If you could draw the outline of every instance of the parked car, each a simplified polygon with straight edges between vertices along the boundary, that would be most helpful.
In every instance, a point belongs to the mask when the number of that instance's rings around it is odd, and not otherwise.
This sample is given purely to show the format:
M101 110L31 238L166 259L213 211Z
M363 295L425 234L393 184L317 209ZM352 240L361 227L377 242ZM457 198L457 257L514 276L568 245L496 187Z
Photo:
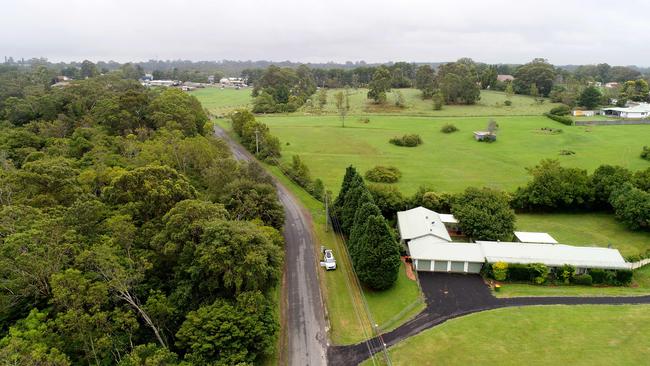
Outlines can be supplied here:
M328 270L335 270L336 268L336 261L333 255L333 254L332 250L328 249L327 249L323 251L324 257L323 262L320 264L323 266Z

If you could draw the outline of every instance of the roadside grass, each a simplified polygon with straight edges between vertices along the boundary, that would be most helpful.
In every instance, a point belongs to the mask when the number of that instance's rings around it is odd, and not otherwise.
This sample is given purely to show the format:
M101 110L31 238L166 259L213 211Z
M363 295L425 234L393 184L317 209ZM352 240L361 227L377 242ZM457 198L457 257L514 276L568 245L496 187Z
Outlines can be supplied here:
M495 296L500 298L515 297L537 297L560 296L577 296L584 297L607 296L641 296L650 294L650 266L645 266L634 271L633 283L629 286L616 287L580 286L576 285L556 286L502 283L501 288L499 292L492 292Z
M530 178L525 169L546 158L557 158L564 166L581 168L592 171L602 164L622 165L632 170L644 169L650 165L637 155L645 142L643 138L650 130L648 125L579 127L562 125L545 117L496 117L499 126L498 139L495 143L482 143L474 141L472 131L484 130L490 117L446 117L442 118L374 115L352 115L347 118L346 127L342 128L339 118L335 116L261 116L257 118L268 124L272 134L280 139L283 151L283 162L290 162L293 155L299 155L309 167L313 177L321 178L329 190L337 193L346 167L352 164L362 173L379 164L399 167L403 176L396 185L405 195L413 194L421 185L428 185L439 191L458 192L470 186L484 186L511 191L526 184ZM424 144L411 148L394 146L387 141L392 137L409 133L420 134ZM440 133L440 128L447 123L455 124L460 131L449 134ZM549 134L542 131L543 127L561 128L563 133ZM560 155L560 150L572 150L576 155L566 156ZM359 122L364 118L370 118L370 123Z
M218 87L207 87L197 89L191 92L209 112L215 115L221 115L238 108L249 108L252 101L251 93L253 88L244 88L239 90L231 88L226 88L222 89Z
M560 243L573 245L606 247L610 245L614 248L619 250L623 256L645 253L650 247L650 232L629 230L610 213L562 213L560 214L518 214L516 224L518 230L525 231L547 232Z
M393 365L518 365L645 365L650 357L650 334L647 330L650 326L650 305L588 305L570 306L556 305L509 308L505 308L482 312L450 320L439 326L425 331L390 348L389 353ZM361 365L374 365L369 360Z
M261 360L260 359L260 364L264 366L274 366L279 365L284 363L280 360L281 354L281 350L286 348L284 344L285 340L285 336L282 331L282 327L278 333L278 338L276 341L276 346L273 351L274 352ZM272 291L272 298L276 305L274 312L274 316L276 317L277 321L281 323L283 321L281 312L282 292L281 286L277 285Z

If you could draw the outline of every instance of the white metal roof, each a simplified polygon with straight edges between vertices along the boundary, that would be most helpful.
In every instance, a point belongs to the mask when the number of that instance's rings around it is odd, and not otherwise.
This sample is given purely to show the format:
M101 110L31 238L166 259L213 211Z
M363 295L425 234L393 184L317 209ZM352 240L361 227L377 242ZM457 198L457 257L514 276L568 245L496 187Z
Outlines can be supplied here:
M445 223L451 223L455 224L459 222L458 221L452 214L439 214L439 216L442 222Z
M547 233L539 232L529 232L515 231L514 233L516 238L523 243L533 243L552 244L556 244L558 243L552 236Z
M438 213L423 207L418 207L413 209L405 211L401 211L397 213L399 230L401 239L405 240L409 240L425 236L434 236L444 241L451 242L451 238Z
M528 264L529 263L542 263L548 266L560 266L567 264L578 267L591 268L626 269L630 268L618 250L599 247L582 247L558 244L515 243L505 242L478 241L485 259L490 263L502 261L502 262Z
M411 240L408 245L410 254L413 259L435 260L448 261L462 261L483 263L485 260L480 245L473 243L462 243L436 242L434 237L427 236Z
M639 104L628 107L613 107L603 108L603 110L616 111L620 112L637 113L650 112L650 104L646 103L639 103Z

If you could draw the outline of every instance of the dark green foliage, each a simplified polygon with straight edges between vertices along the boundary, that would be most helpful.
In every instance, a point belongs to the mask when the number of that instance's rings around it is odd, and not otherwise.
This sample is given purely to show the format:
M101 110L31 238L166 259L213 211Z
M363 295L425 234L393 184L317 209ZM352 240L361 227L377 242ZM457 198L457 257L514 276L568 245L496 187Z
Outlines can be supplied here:
M592 283L597 284L602 284L606 282L606 271L602 269L590 269L589 272L588 272L592 279Z
M349 235L354 223L354 219L357 209L367 202L372 202L372 196L364 184L363 183L348 191L345 197L345 203L343 207L339 218L342 232Z
M281 68L271 64L263 73L259 79L254 81L253 98L253 113L260 113L294 112L304 104L316 91L316 85L311 71L306 66L302 65L295 70L290 68Z
M345 197L349 190L363 184L363 181L361 177L353 166L348 166L346 170L341 186L339 193L334 202L332 209L334 215L340 219L342 210L345 204Z
M613 191L619 188L632 179L632 174L628 169L618 166L600 165L589 178L589 184L593 192L595 203L601 207L609 207L609 199Z
M523 264L509 263L508 266L508 279L512 281L521 282L531 282L537 284L543 284L546 280L549 274L549 270L547 266L543 264L539 263L527 264Z
M407 202L397 187L393 186L376 184L372 184L367 186L373 198L374 203L379 207L383 216L390 220L390 219L395 218L397 212L405 209L407 205Z
M417 89L421 90L423 99L427 99L432 97L434 92L435 86L435 73L432 67L428 65L419 66L416 72L416 77L415 84Z
M515 78L513 84L515 92L519 94L530 94L531 85L535 84L541 96L548 96L552 88L556 76L556 72L554 67L543 59L534 59L533 61L518 68L514 75Z
M356 258L353 257L353 262L360 281L365 285L376 290L383 290L391 287L397 279L398 273L400 266L400 252L398 244L393 236L391 230L383 217L379 216L369 216L365 222L362 236L357 243L357 253Z
M644 170L640 170L634 173L633 182L636 187L647 192L650 192L650 167L649 167Z
M302 161L299 155L294 155L292 158L292 164L288 166L283 166L283 171L296 183L300 186L304 188L308 188L311 183L311 178L308 166Z
M390 166L377 166L365 172L365 177L368 181L380 183L394 183L398 181L401 177L401 173L398 168Z
M509 197L507 193L502 192L487 188L480 189L474 188L467 188L463 194L457 197L452 205L452 212L459 222L459 225L465 235L477 240L510 240L514 229L515 217L514 211L510 207Z
M427 187L420 187L416 193L409 199L409 207L413 207L422 206L437 212L451 212L451 207L455 197L454 195L447 193L437 193L433 188Z
M452 63L443 64L438 69L436 79L438 86L446 104L475 104L480 98L480 90L478 76L476 70L476 64L470 59L464 58Z
M612 191L609 201L615 212L617 218L632 230L650 230L650 193L639 189L628 183Z
M190 312L177 334L177 345L189 351L185 356L186 360L196 365L206 364L233 365L256 362L263 356L271 353L278 327L275 321L271 304L259 292L241 293L234 302L220 299L210 305L202 306L198 310Z
M600 90L594 86L587 86L582 92L579 97L577 101L578 105L582 106L588 109L594 109L600 104L602 96Z
M616 282L621 285L628 285L632 282L633 276L633 271L631 270L617 270L616 273Z
M447 123L448 124L443 125L440 131L447 134L455 132L459 130L455 125Z
M361 255L360 251L360 240L363 236L367 218L371 216L381 216L382 214L378 206L371 202L364 202L356 212L354 218L354 222L347 243L349 253L353 261Z
M389 70L385 66L381 66L376 69L373 75L372 79L368 85L369 89L367 96L368 98L373 100L377 104L382 104L386 102L386 93L390 91L391 87L391 75Z
M567 264L563 265L563 266L556 269L556 278L561 281L565 284L569 284L572 280L574 276L575 272L575 267Z
M648 146L644 146L640 155L641 158L645 160L649 160L650 162L650 147Z
M179 365L178 356L169 350L158 345L152 343L144 345L138 345L125 357L119 362L118 366L146 366L150 365L169 366Z
M254 116L248 110L236 110L230 116L232 122L233 130L240 138L242 143L247 150L254 154L260 159L268 161L270 163L275 164L277 158L281 157L280 148L280 143L278 138L270 134L270 130L266 124L256 121Z
M396 146L411 147L415 147L423 143L422 139L421 138L418 134L407 134L409 135L404 135L400 137L394 137L389 140L390 143L396 145Z
M549 113L544 113L545 116L551 119L561 123L565 125L569 125L570 127L574 123L572 117L557 115Z
M561 166L558 160L545 159L541 161L539 164L532 168L527 169L534 179L524 187L518 188L515 194L514 201L515 207L540 210L574 209L582 207L591 202L593 197L592 191L589 185L589 179L586 170L575 168L566 168Z
M573 278L573 283L578 285L591 286L593 282L592 276L589 274L578 274L580 275L575 275Z
M273 185L266 183L259 183L246 179L239 179L226 185L223 195L221 199L232 218L243 220L250 220L259 219L267 225L280 229L284 223L284 210L278 200L276 189Z
M552 108L549 112L550 114L558 116L565 116L571 114L571 109L572 108L567 105L563 104Z
M151 118L156 128L165 127L169 129L177 129L182 131L187 136L191 136L204 133L203 128L207 121L208 123L208 118L199 101L194 96L174 88L168 88L155 98L152 101L149 107Z

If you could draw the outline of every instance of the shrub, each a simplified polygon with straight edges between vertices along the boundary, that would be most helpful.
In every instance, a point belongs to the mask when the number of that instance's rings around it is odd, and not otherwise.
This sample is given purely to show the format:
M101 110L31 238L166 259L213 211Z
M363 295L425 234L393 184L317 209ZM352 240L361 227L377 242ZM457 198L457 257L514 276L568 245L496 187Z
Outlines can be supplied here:
M574 276L573 281L576 284L580 285L591 286L592 284L592 276L588 274L582 274Z
M548 279L549 269L546 265L539 263L534 263L527 266L529 270L531 276L534 282L539 285L544 283Z
M570 114L571 112L571 108L567 105L559 105L559 106L552 108L549 112L550 114L558 116L565 116Z
M531 279L530 272L527 265L512 263L508 265L508 276L509 280L514 281L530 281Z
M575 155L575 152L571 150L567 150L564 149L560 150L559 154L562 155L567 156L571 155Z
M601 269L592 269L588 272L592 279L592 282L597 284L601 284L605 283L606 277L606 275L605 270Z
M504 262L497 262L493 264L492 265L492 273L495 280L499 281L503 281L506 279L508 272L508 263Z
M401 177L401 173L398 168L390 166L389 167L381 166L377 166L365 172L365 178L371 182L382 183L394 183L398 181Z
M512 105L512 101L510 100L506 100L504 103L505 106L510 106Z
M448 123L448 124L443 125L441 129L441 132L446 133L452 133L458 131L458 129L455 125L451 124Z
M630 270L617 270L616 273L616 280L617 284L622 285L628 285L632 282L633 272Z
M573 125L573 119L567 116L562 116L556 115L549 113L544 113L545 116L551 119L566 125Z
M650 162L650 147L648 146L644 146L640 155L641 158L645 160L649 160Z
M398 146L411 147L415 147L423 143L423 142L421 138L418 134L411 134L407 135L404 135L400 137L394 137L389 140L390 143L395 145Z
M557 278L566 284L569 284L574 275L575 271L575 267L565 264L562 268L558 268Z

